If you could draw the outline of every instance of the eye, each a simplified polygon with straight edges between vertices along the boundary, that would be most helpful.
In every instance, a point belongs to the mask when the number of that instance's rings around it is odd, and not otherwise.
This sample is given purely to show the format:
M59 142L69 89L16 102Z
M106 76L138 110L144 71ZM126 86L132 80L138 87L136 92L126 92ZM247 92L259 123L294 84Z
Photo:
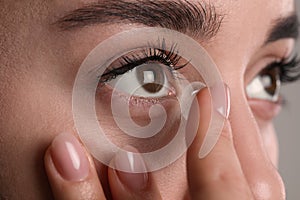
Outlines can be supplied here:
M250 83L247 87L246 90L247 94L249 98L257 99L266 100L273 102L277 102L279 99L280 90L281 86L280 73L280 68L276 67L271 67L273 68L267 68L260 72Z
M153 62L155 63L146 63L138 66L122 75L118 76L114 79L106 83L111 86L120 92L133 94L133 95L138 97L153 98L159 98L164 97L170 95L174 91L174 87L172 85L173 80L173 76L168 67L162 64Z
M107 72L102 75L99 82L108 85L113 88L122 93L128 94L129 96L133 96L147 98L159 98L172 95L176 96L176 83L178 80L175 71L187 66L188 61L181 65L178 63L183 63L180 56L175 51L175 47L169 52L164 50L153 48L132 52L118 59L108 68Z
M300 67L299 63L298 55L296 55L290 59L286 58L282 59L280 62L276 62L272 63L265 68L253 79L247 87L246 90L249 99L250 98L256 99L267 100L273 102L278 102L280 95L280 90L282 83L291 83L296 81L300 79Z
M152 47L138 48L128 51L123 54L114 57L102 68L106 67L103 74L98 77L98 83L96 99L96 108L98 120L104 122L107 126L107 130L110 131L112 126L117 128L113 135L118 137L111 137L110 140L117 142L116 138L121 138L133 146L140 146L141 149L156 150L168 143L175 137L181 123L184 119L181 110L181 94L186 91L186 84L190 77L178 70L187 66L192 66L185 59L181 57L174 46L165 51L162 44L161 47L156 48ZM150 148L145 142L153 144ZM154 135L148 136L154 133Z

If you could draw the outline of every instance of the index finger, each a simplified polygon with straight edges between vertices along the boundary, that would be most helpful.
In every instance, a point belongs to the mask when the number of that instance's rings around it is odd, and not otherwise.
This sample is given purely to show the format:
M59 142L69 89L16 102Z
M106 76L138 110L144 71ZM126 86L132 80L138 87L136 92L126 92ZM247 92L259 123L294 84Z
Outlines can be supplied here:
M200 159L199 156L199 151L203 142L204 137L209 125L211 108L211 102L209 93L207 89L200 92L197 96L199 104L201 118L196 137L189 149L187 153L187 168L189 188L190 194L192 199L252 199L252 195L242 171L237 155L234 148L231 131L231 127L227 118L225 121L225 125L218 141L213 150L205 157ZM229 96L229 89L228 91L228 98Z

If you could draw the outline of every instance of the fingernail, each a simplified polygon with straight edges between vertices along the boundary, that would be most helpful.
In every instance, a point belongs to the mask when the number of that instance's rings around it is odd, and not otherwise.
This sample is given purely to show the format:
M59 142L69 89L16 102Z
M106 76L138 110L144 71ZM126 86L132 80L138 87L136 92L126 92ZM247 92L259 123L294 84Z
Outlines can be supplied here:
M195 82L191 83L192 88L192 92L191 94L193 97L197 95L202 89L206 87L206 85L204 83L200 82Z
M229 118L231 102L230 101L230 90L226 83L219 83L214 86L211 91L213 97L217 97L212 99L214 103L215 108L217 111L219 113L224 117L227 119Z
M120 151L116 156L114 161L118 176L123 185L130 189L132 191L140 191L146 188L148 183L148 175L146 171L146 167L142 157L141 155L137 153L132 153L138 151L132 147L127 146L126 149L127 151ZM128 152L128 149L132 150Z
M89 170L89 163L83 148L77 139L70 133L62 133L55 138L52 143L51 148L51 156L55 166L60 175L66 180L75 182L84 180L88 176Z

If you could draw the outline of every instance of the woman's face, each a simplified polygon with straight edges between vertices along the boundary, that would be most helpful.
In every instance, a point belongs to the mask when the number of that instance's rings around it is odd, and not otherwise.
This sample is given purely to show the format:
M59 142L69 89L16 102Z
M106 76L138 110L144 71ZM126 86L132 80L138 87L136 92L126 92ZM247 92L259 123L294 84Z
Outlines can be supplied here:
M115 1L74 0L64 1L11 1L5 0L0 3L1 7L0 38L0 69L0 139L0 195L9 199L46 199L51 193L43 167L43 158L45 150L56 135L62 132L75 132L72 114L72 90L77 71L86 56L100 42L121 31L158 23L151 23L151 17L144 23L140 17L123 20L114 16L107 16L109 23L103 23L105 18L87 26L81 25L87 22L71 23L65 22L61 24L55 23L67 14L87 4L98 2L100 8L104 5L109 10L109 4L121 2ZM270 64L289 57L293 49L295 34L293 23L294 4L293 0L249 0L223 1L219 0L210 2L218 16L222 18L220 28L210 37L202 32L196 37L192 37L201 43L211 56L217 65L225 83L229 86L231 93L231 107L230 120L233 131L234 143L241 164L246 177L255 194L263 199L267 199L274 190L284 191L281 180L277 173L278 153L276 135L273 128L272 119L277 115L280 108L279 104L261 95L251 96L252 92L245 89L258 74ZM171 199L180 199L185 195L187 188L185 156L164 169L154 173L154 177L164 198ZM173 28L165 21L161 18L162 26ZM281 22L287 20L291 26L283 27ZM200 1L190 1L199 6ZM194 35L191 30L185 34ZM126 9L118 11L126 13ZM270 89L266 85L265 90ZM130 16L136 15L131 12Z

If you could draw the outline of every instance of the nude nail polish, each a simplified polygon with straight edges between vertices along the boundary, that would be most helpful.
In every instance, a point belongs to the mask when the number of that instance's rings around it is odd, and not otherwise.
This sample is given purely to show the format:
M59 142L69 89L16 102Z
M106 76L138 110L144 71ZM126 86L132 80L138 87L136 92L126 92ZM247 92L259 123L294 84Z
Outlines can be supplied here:
M70 133L62 133L55 138L52 143L51 148L51 157L57 170L62 177L63 178L68 181L73 181L75 182L84 180L88 176L89 170L89 162L83 149L83 148L79 142L76 137L75 137Z
M141 171L146 171L146 167L142 157L140 154L127 151L127 152L123 151L119 153L116 156L114 161L118 176L121 182L129 189L136 192L145 189L148 183L148 174L146 173L138 173Z

